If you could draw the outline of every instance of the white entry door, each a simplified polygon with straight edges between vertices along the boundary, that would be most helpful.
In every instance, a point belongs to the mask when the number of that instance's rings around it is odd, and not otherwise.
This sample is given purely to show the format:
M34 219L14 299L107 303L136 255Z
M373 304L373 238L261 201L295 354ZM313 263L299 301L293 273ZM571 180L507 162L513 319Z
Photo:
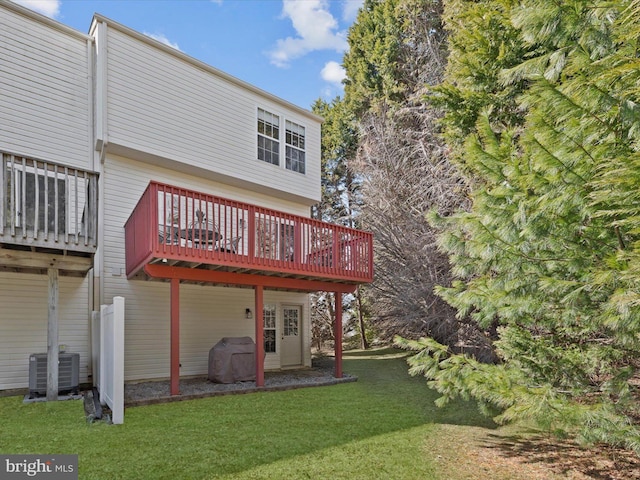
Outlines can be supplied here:
M283 308L283 326L281 340L281 364L283 367L288 366L297 366L302 364L302 310L301 306L295 306L285 305Z

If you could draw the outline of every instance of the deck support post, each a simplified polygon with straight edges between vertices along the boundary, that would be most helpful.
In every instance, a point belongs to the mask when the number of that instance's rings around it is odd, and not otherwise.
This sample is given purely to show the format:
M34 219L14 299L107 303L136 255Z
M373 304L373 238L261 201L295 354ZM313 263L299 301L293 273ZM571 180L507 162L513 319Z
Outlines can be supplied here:
M264 387L264 320L263 316L264 308L264 287L260 285L255 287L255 341L256 347L255 351L256 371L256 387Z
M179 290L180 280L172 277L170 287L170 307L171 311L170 328L170 395L174 396L180 394L179 387L180 368L179 335L180 314L179 313Z
M58 268L48 268L48 317L47 340L47 384L46 397L47 401L54 401L58 400L59 384L59 367L58 363L59 357L59 347L58 343L59 339L58 308L59 299L58 280Z
M335 378L343 378L342 365L342 345L343 337L342 314L342 292L334 292L335 302L335 313L334 336L334 350L335 372Z

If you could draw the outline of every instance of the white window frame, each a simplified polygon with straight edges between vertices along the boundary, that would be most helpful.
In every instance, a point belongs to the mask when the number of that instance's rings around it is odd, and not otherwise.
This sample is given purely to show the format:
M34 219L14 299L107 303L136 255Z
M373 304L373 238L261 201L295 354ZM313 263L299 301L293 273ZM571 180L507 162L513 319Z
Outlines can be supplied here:
M256 158L261 162L302 175L306 175L306 160L307 126L289 118L285 114L277 113L271 109L256 106ZM277 154L277 161L272 161L264 158L267 153L276 154L275 150L264 149L267 142L274 142L278 145ZM275 126L278 136L272 136L268 130ZM270 119L277 119L277 125L269 120ZM261 127L261 122L266 122L265 126Z
M256 126L257 134L257 157L260 161L277 166L280 166L281 150L281 134L280 115L271 112L262 108L258 107L257 112ZM273 147L273 144L277 145L277 149L269 148L267 146ZM262 138L263 145L259 145ZM271 158L267 159L267 155L271 155ZM274 118L278 123L273 122ZM264 125L261 130L261 123ZM274 129L276 134L274 136Z
M277 331L277 311L278 313L277 305L269 303L270 304L264 304L263 309L263 327L264 349L265 354L275 354L278 352ZM273 340L274 344L273 351L268 351L266 345L267 341L266 334L267 331L273 331Z
M289 120L285 120L285 168L298 173L305 174L306 172L306 130L305 126Z

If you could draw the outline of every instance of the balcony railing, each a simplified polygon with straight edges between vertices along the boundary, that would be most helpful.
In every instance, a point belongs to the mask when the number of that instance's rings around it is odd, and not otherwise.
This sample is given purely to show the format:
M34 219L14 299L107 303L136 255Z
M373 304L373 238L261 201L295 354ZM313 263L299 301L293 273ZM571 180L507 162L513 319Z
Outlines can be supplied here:
M127 276L132 277L147 263L181 264L192 267L207 265L237 271L307 277L349 283L369 283L373 276L372 234L299 216L151 181L125 225L126 259Z
M0 244L18 245L63 251L94 253L96 248L97 186L97 174L55 163L0 152L1 161L0 170Z

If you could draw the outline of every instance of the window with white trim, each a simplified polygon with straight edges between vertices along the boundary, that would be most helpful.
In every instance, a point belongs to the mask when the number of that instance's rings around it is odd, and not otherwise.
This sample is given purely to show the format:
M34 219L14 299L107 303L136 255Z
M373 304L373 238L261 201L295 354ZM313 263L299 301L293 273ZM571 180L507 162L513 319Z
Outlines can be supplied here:
M305 126L286 119L284 116L275 114L259 107L257 113L257 156L259 160L297 173L306 174L306 130ZM281 137L281 127L283 121L285 126L284 141ZM280 159L283 155L286 161L281 166Z
M263 322L264 326L263 330L264 340L264 353L276 353L276 306L272 304L265 304L263 308Z
M280 165L279 159L280 157L280 117L262 109L258 108L257 129L258 159L274 165Z
M285 167L290 170L300 173L305 174L305 127L287 120L286 122L285 141Z

